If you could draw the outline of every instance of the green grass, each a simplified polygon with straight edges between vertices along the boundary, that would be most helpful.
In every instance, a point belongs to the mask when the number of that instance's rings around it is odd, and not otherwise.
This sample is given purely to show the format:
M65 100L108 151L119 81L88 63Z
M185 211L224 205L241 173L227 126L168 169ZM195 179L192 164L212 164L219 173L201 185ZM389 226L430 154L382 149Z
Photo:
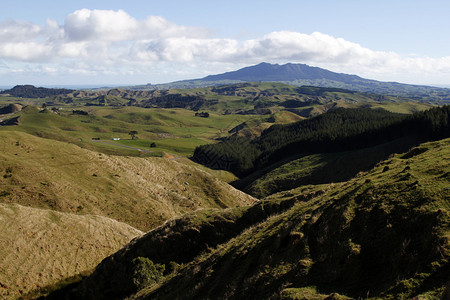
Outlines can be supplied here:
M74 292L82 299L85 292L97 298L107 298L112 295L133 299L174 299L241 298L324 299L328 296L332 299L407 299L418 297L439 298L447 282L450 257L450 159L450 138L446 140L423 144L405 154L397 154L378 164L369 171L360 173L353 179L340 183L302 186L295 189L274 194L251 206L224 210L212 209L196 211L168 222L135 241L120 252L104 261ZM126 271L133 259L140 256L148 258L155 263L166 265L172 261L183 265L173 273L166 274L162 281L148 286L137 292L128 286Z
M90 142L92 138L99 138L106 141L131 146L135 145L147 149L158 152L167 152L185 156L191 155L197 146L207 143L213 143L217 137L228 135L227 131L241 123L255 118L255 116L241 115L222 115L211 113L209 118L194 117L194 112L183 109L153 109L133 107L114 108L108 107L94 107L76 108L89 112L88 116L72 115L72 108L66 107L57 114L50 112L42 113L38 108L30 106L19 113L21 125L12 129L32 134L39 137L75 143L79 146L111 154L134 155L138 156L140 152L109 145ZM131 142L129 132L133 130L137 131L138 139ZM156 142L157 148L150 149L150 143ZM1 127L0 130L11 130L12 128ZM113 138L120 138L122 141L112 141Z
M379 164L369 172L361 173L355 178L345 183L301 187L274 195L263 202L296 200L296 205L286 211L272 216L258 224L249 225L243 233L207 252L200 254L180 271L177 276L171 276L161 283L145 288L135 296L140 299L162 298L167 299L182 296L186 299L217 297L238 297L298 299L323 299L328 296L339 299L357 298L372 299L408 299L416 297L438 299L448 281L448 269L450 258L449 234L450 230L450 176L450 139L420 145L420 151L414 150L407 155L399 154Z
M316 287L310 286L311 287L295 288L289 288L282 290L281 295L281 299L288 300L286 299L295 300L322 300L329 299L330 295L322 294L318 292ZM335 293L332 299L337 300L349 300L353 298L340 295Z
M181 137L179 138L169 138L149 140L138 139L134 140L130 139L117 141L111 141L111 142L123 145L135 147L142 149L148 150L152 152L167 152L178 155L183 156L190 156L193 152L197 146L203 145L209 142L201 139L193 138L185 138ZM149 146L154 142L156 145L156 147Z
M181 163L177 160L172 160L156 157L149 157L152 153L144 154L140 157L108 156L98 152L89 151L69 143L40 138L22 132L0 130L0 158L3 163L0 167L0 202L5 203L17 203L22 205L82 214L100 214L129 224L137 228L148 230L175 216L200 208L233 206L254 201L247 195L237 191L215 177L213 172L206 172L202 169L198 169L194 163ZM116 151L126 151L121 148Z
M352 151L333 153L324 153L302 156L299 158L291 158L292 161L281 163L270 166L243 179L235 184L255 197L262 198L274 193L292 189L299 186L311 184L318 184L347 181L361 171L366 171L370 169L378 162L387 158L392 153L406 151L414 142L414 140L406 139L400 139L395 141L368 148Z
M306 107L295 109L296 113L304 117L320 114L333 107L366 107L381 108L396 112L409 113L428 108L429 105L411 102L396 97L382 96L360 93L324 92L317 96L299 93L297 87L280 83L262 82L264 83L248 83L225 87L218 87L219 93L213 88L181 89L167 91L171 93L201 96L209 100L216 100L216 104L207 104L200 110L209 112L210 118L195 117L193 111L176 108L172 109L144 108L133 106L82 106L85 102L100 96L115 103L126 101L119 97L136 97L138 102L152 95L148 94L142 99L132 91L116 90L110 95L105 95L106 91L98 92L81 93L79 98L73 97L73 103L63 103L63 98L30 99L0 96L0 103L6 104L18 102L30 105L25 111L19 113L21 124L17 129L38 136L62 141L75 142L80 146L110 153L128 155L139 155L139 153L112 146L96 145L89 142L93 137L108 140L114 138L129 139L129 131L136 130L140 139L144 141L154 141L159 145L156 151L167 152L186 156L191 154L196 146L206 143L214 143L217 138L227 136L229 130L244 122L251 124L242 135L253 137L272 124L264 121L268 116L247 115L237 113L251 110L258 104L270 103L270 108L274 116L275 123L287 123L297 121L300 117L286 111L280 104L286 100L309 101L313 100L322 103ZM41 114L38 109L45 102L55 102L52 106L62 108L57 115L51 112ZM88 111L89 116L71 115L72 109Z

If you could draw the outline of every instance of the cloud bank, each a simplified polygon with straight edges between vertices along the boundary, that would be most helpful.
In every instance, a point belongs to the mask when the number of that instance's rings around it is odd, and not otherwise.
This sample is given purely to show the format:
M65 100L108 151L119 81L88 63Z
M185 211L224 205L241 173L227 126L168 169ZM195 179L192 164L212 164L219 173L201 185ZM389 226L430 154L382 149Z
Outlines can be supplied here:
M205 72L222 72L246 65L262 62L282 63L286 62L301 63L324 67L336 71L352 73L371 78L405 78L402 74L429 76L433 78L448 78L450 67L450 56L441 58L419 57L405 57L392 52L374 51L355 43L318 32L310 34L290 31L282 31L272 32L258 38L245 40L219 38L212 37L208 29L178 25L159 16L150 16L143 20L137 20L124 11L81 9L67 15L63 25L48 19L45 25L38 25L27 22L11 20L0 23L0 75L24 72L52 75L77 74L87 76L111 75L126 76L133 74L156 74L160 72L182 73L189 78L189 74L202 73L201 68Z

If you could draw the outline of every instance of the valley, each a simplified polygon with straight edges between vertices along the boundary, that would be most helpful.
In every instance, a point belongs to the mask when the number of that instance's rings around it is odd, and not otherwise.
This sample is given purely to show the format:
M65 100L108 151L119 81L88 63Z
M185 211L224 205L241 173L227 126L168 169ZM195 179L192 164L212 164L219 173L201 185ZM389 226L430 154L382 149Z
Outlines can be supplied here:
M371 82L387 91L354 88L363 78L339 76L316 70L314 74L348 78L347 85L316 85L316 80L296 87L288 77L279 81L273 66L257 65L268 70L264 77L241 77L242 72L208 77L191 84L179 82L170 88L146 86L88 90L47 89L26 85L3 91L0 95L0 221L1 236L0 297L8 299L33 299L41 296L45 299L328 299L373 299L440 298L449 280L450 238L450 110L445 89L405 86L389 90L389 85ZM285 76L301 69L291 65L289 73L279 66Z

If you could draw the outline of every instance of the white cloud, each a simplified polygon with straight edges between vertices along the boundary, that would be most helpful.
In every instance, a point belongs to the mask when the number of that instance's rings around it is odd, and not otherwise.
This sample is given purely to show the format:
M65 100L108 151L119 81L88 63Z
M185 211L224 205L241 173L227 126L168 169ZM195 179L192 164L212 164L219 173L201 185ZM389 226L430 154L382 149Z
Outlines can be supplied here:
M116 41L127 40L131 38L138 28L138 22L124 11L123 10L113 11L80 9L68 15L65 20L64 29L69 40L80 41L93 40Z
M206 35L208 31L201 28L179 26L159 16L150 16L146 19L142 21L137 20L122 10L115 11L107 10L97 10L81 9L70 14L65 18L64 30L69 40L80 41L98 40L105 41L121 41L160 38L181 37L201 37Z
M41 26L37 25L27 22L11 20L8 20L0 23L0 41L19 42L34 40L38 36L43 32L43 28Z
M211 72L223 72L238 66L248 65L264 61L276 63L305 63L347 73L355 73L359 75L379 79L390 78L399 80L413 76L430 76L430 78L448 78L450 67L450 57L437 58L421 57L404 57L393 52L374 51L355 43L318 32L310 34L288 31L271 32L259 38L240 41L233 39L211 38L209 30L202 28L183 26L171 22L160 16L150 16L143 20L137 20L124 11L82 9L69 14L62 25L50 19L42 26L26 22L10 20L0 23L0 62L8 66L15 64L14 70L26 70L19 65L30 62L43 67L26 69L31 72L38 70L42 73L81 74L92 76L103 74L114 75L149 74L151 70L156 70L162 75L162 69L170 65L169 69L180 74L199 74L206 65Z
M51 50L51 46L43 44L36 42L22 42L10 43L0 43L0 57L6 59L10 59L22 61L37 61L46 60L50 54Z
M160 16L150 16L144 21L139 23L139 32L137 32L135 36L140 39L163 38L171 38L175 37L186 38L203 38L209 36L209 30L204 28L180 26L176 24L171 22Z

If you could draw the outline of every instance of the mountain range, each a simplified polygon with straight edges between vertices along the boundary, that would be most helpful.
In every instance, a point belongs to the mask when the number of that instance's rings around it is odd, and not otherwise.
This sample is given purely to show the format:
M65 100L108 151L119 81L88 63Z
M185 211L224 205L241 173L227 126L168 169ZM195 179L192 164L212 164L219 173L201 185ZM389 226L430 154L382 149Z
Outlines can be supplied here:
M407 97L422 101L429 101L445 103L450 101L450 89L421 85L414 85L395 82L385 82L367 79L354 75L333 72L322 68L309 66L305 64L296 64L288 63L283 65L266 63L265 62L256 65L243 68L238 70L215 75L211 75L198 79L179 81L165 84L136 86L132 89L159 89L182 88L190 88L212 86L244 82L281 82L297 86L312 86L342 88L360 92Z

